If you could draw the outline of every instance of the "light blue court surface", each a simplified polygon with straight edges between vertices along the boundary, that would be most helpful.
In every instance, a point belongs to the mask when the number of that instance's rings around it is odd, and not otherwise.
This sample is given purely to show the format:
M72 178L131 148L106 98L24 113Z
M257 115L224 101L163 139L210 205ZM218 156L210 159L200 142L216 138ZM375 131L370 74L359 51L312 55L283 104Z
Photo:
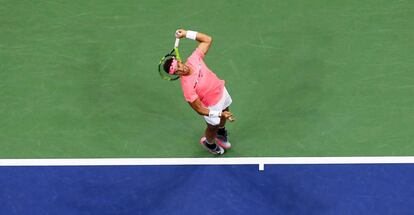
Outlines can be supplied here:
M395 164L381 165L266 165L265 171L259 172L256 165L214 166L161 166L53 167L0 167L0 214L10 215L19 214L44 215L49 214L69 215L76 214L118 215L141 214L259 214L301 214L312 215L333 214L357 214L370 215L387 214L408 215L413 214L414 194L414 164Z

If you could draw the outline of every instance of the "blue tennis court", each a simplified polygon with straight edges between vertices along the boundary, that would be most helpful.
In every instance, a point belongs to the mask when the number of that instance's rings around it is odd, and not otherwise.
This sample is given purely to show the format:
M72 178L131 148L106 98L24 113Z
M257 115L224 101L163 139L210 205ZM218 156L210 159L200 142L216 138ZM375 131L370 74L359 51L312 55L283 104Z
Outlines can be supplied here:
M236 165L188 166L154 166L60 167L0 167L0 213L9 215L22 214L42 215L49 214L95 214L99 215L114 214L252 214L313 214L318 215L359 214L370 215L389 214L408 215L412 214L414 201L414 165L396 164L386 165L266 165L265 171L259 172L256 165Z

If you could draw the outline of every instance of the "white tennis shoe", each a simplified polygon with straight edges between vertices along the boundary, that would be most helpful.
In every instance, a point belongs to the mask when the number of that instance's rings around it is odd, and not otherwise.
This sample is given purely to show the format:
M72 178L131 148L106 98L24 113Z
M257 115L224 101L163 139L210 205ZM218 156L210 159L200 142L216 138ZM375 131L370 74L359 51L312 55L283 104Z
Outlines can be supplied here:
M200 144L208 151L213 154L217 155L221 155L225 153L224 147L223 149L220 145L216 144L212 144L216 146L215 147L214 149L209 148L207 145L208 144L206 138L207 137L202 137L200 140Z

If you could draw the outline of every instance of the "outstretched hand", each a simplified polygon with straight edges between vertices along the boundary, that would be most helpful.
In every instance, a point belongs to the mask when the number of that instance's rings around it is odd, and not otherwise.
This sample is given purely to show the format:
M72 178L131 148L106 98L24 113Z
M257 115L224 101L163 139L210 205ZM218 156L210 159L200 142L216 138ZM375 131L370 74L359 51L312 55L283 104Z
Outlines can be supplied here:
M232 113L228 111L223 111L221 115L223 116L231 122L235 121L235 118L234 118Z

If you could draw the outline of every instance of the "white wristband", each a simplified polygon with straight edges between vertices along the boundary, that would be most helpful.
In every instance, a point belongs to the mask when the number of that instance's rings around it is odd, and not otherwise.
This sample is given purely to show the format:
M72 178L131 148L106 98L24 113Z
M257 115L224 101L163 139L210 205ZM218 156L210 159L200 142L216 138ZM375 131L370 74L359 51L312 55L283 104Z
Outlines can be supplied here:
M186 38L194 40L196 40L196 37L198 32L194 31L188 30L186 34Z
M221 117L221 113L223 112L219 111L214 111L210 110L209 113L209 117Z

